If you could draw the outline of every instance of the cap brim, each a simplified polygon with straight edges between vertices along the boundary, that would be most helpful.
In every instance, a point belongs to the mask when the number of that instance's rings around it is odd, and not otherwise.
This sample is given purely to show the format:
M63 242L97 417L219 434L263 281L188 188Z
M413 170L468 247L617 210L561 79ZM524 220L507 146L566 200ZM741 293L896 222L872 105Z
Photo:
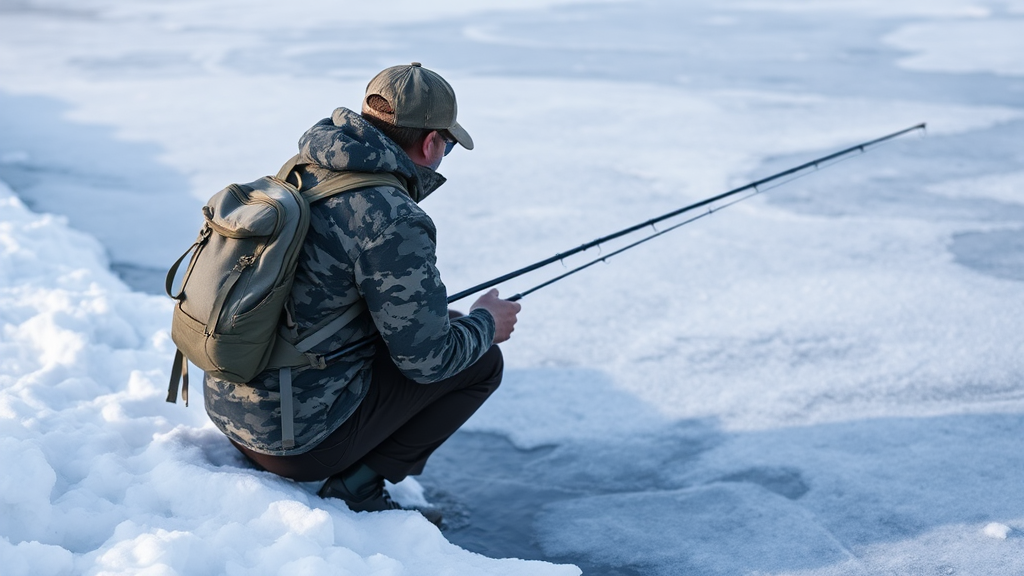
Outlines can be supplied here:
M448 131L461 146L468 150L472 150L474 146L473 140L466 130L456 121L452 126L447 129Z

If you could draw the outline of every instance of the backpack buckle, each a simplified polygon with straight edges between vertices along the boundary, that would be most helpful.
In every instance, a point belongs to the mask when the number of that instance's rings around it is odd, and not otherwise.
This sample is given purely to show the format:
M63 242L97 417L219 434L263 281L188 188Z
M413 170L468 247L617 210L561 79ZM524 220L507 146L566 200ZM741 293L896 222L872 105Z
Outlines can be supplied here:
M326 368L327 364L324 356L322 355L307 352L303 354L305 355L310 364L311 368L319 370L322 370Z

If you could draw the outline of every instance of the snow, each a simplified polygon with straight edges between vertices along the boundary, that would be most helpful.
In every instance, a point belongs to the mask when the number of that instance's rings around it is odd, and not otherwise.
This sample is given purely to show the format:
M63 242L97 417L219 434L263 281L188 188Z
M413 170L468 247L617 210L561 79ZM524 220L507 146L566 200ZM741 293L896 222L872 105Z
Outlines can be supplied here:
M984 533L987 537L1005 540L1011 530L1007 525L994 522L985 526Z
M1022 486L1024 479L1024 337L1024 203L1021 9L992 0L794 2L737 0L709 5L663 2L402 2L382 9L314 0L286 4L221 1L24 0L0 4L0 456L0 573L9 574L737 574L1019 573L1024 570ZM443 73L459 94L460 120L477 141L477 150L450 154L440 168L450 182L423 204L439 227L439 266L453 291L814 157L927 120L928 128L750 199L527 297L514 337L505 345L506 377L501 389L416 479L391 487L404 502L440 501L453 521L444 533L413 513L356 514L315 494L317 485L288 482L250 467L206 418L199 401L187 408L162 402L173 351L161 272L189 245L199 224L199 205L224 185L276 171L304 129L339 105L357 106L366 81L383 66L414 60ZM500 286L507 297L563 270L557 265ZM566 260L570 268L616 249L620 241Z

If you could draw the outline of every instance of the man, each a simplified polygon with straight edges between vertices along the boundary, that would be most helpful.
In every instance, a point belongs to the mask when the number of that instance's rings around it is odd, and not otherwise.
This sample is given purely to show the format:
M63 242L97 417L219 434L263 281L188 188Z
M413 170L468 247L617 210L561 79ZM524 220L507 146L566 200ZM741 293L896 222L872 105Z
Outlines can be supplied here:
M355 319L310 351L322 355L378 334L373 345L359 348L323 369L301 368L293 372L294 445L283 440L279 371L269 369L244 386L205 376L205 406L212 420L247 457L264 469L298 481L325 481L319 495L343 499L354 511L375 511L400 508L384 490L384 478L394 483L421 472L429 456L475 412L501 382L503 363L497 344L510 338L521 305L499 299L496 289L477 299L466 316L447 310L446 289L435 266L435 227L418 203L446 180L435 170L456 143L471 151L474 142L456 120L456 98L450 85L435 73L416 63L385 69L368 84L360 115L341 107L307 131L299 141L299 157L288 181L305 191L344 172L391 174L398 178L396 185L375 185L344 192L312 204L310 222L286 313L288 327L299 338L347 312L359 312Z

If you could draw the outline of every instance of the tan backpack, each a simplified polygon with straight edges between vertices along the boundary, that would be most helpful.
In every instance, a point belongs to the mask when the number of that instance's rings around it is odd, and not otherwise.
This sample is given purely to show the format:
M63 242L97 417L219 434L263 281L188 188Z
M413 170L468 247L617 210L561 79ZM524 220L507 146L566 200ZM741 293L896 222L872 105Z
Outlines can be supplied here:
M244 384L268 368L281 368L282 429L285 448L294 445L291 382L291 368L308 365L322 369L326 364L323 357L308 350L342 329L363 311L363 306L351 306L343 315L326 320L299 336L282 329L282 314L292 286L299 255L309 226L309 204L343 192L369 186L386 185L406 190L404 183L392 174L343 172L308 190L301 190L285 181L297 165L297 155L284 165L276 176L267 176L247 184L233 184L214 195L203 208L205 222L194 244L171 266L164 285L168 295L176 301L172 321L171 336L177 347L166 401L176 402L180 381L182 398L188 403L188 361L221 380ZM178 293L172 295L172 284L182 262L191 253Z

